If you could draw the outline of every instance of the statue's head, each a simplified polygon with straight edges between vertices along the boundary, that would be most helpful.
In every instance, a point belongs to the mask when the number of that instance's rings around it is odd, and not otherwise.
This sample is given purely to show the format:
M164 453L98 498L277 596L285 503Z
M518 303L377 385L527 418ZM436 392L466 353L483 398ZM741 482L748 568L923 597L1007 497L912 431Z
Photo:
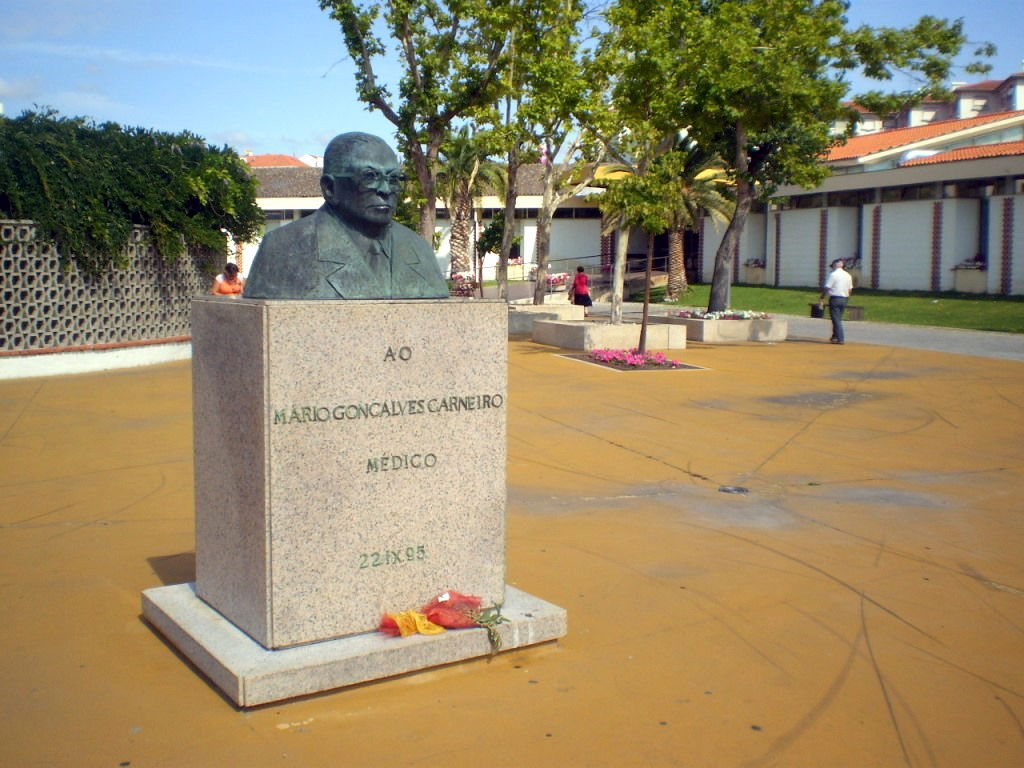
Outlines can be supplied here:
M385 227L390 221L395 210L404 180L395 154L383 140L370 134L354 132L338 135L326 147L321 187L325 200L342 219L359 228L371 231Z

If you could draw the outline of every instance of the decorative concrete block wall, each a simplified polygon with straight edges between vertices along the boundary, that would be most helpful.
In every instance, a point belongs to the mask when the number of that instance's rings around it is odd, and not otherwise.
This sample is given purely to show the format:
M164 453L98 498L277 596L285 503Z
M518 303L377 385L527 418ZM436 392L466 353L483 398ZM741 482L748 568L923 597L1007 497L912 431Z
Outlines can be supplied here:
M165 264L148 240L145 228L134 228L126 252L129 268L94 276L82 272L72 263L64 270L56 245L39 239L32 221L0 221L0 352L54 350L177 338L190 336L190 303L193 296L206 292L211 277L204 273L199 259L190 253L171 265Z

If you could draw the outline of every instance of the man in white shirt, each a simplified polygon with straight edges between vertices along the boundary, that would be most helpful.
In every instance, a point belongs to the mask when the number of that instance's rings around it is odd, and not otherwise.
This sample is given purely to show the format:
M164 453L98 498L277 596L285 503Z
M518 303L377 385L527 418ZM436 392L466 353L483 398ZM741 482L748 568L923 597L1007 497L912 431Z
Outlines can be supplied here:
M842 316L853 288L853 280L849 273L845 271L843 259L835 259L831 265L833 269L825 283L821 299L829 298L829 311L833 329L831 343L836 344L844 344L844 334L842 322Z

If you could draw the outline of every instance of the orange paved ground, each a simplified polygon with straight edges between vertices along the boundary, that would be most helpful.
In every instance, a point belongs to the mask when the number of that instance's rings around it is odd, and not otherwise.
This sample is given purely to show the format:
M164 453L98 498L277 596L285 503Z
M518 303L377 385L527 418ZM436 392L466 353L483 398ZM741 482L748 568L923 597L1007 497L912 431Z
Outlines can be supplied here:
M182 363L100 374L0 382L0 692L0 766L702 766L1001 766L1024 766L1024 366L1018 363L868 345L695 346L676 355L710 370L622 374L558 357L551 349L520 341L510 343L508 581L568 609L571 632L559 643L249 711L238 711L140 619L140 590L193 578L190 365ZM721 486L746 486L747 495L722 493Z

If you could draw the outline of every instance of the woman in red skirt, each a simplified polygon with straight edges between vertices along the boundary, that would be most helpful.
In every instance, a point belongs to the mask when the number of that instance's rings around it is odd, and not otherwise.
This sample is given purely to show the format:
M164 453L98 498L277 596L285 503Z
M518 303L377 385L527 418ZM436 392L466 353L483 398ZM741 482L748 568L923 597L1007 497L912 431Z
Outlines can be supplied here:
M589 315L589 309L592 305L592 300L589 291L589 281L583 266L578 266L572 287L571 298L573 304L584 307L584 316Z

